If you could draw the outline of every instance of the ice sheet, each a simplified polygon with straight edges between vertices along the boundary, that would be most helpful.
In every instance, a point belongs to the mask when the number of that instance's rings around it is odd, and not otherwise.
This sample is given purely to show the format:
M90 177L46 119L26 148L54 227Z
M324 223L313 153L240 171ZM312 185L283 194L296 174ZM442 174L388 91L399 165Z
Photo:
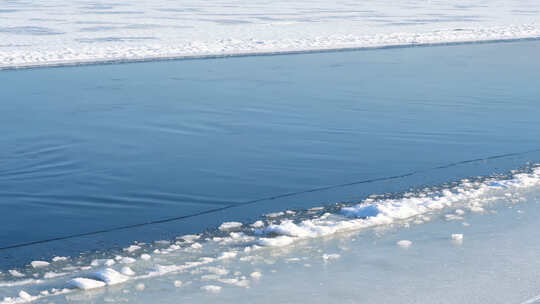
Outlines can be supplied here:
M0 1L0 68L87 63L93 62L143 60L166 58L236 55L241 54L291 52L349 48L396 46L529 38L540 38L540 1L493 0L427 1L422 0L402 1L379 0L361 1L247 1L243 0L209 1L75 1L57 0L44 2L34 1Z
M390 271L386 279L395 283L411 275L422 284L410 287L423 292L410 296L410 302L427 303L448 278L455 280L456 271L467 272L471 266L461 267L463 260L456 258L456 254L469 254L471 263L482 257L477 252L485 249L485 242L495 242L501 259L508 259L515 255L524 258L521 252L535 253L537 244L505 246L504 242L516 242L517 226L529 232L520 232L523 238L534 237L529 230L537 231L538 198L540 198L540 167L533 166L501 176L472 178L424 188L405 193L374 195L355 205L334 205L285 213L278 217L266 217L254 228L247 223L238 231L210 230L201 235L180 236L173 242L138 243L139 248L132 252L125 250L96 253L99 257L82 255L54 261L37 268L29 267L0 275L0 303L7 304L51 300L62 303L66 301L109 302L132 298L151 300L157 290L165 303L179 300L177 292L194 303L209 301L208 297L221 295L220 301L238 302L247 292L254 297L252 302L265 302L276 287L282 289L275 298L299 303L306 298L297 297L309 291L317 293L316 283L324 278L336 278L335 282L324 279L334 292L349 285L340 301L356 293L355 284L365 285L364 280L382 284L387 281L377 279L381 274ZM451 265L435 278L439 283L433 285L434 290L427 290L425 278L431 270L429 265ZM523 266L535 274L535 270L524 264L518 264L515 270L531 287L524 288L523 299L534 296L534 280L529 280L528 274L521 274ZM487 277L504 275L513 270L511 265L500 270L499 261L492 259L487 267L492 267ZM466 280L454 284L453 293L459 295L477 292L466 285ZM383 296L382 287L376 287L373 295L359 293L368 302L375 302L377 294ZM521 293L500 289L503 298L521 299ZM291 277L291 271L304 279L294 278L295 286L283 286L284 277ZM463 298L460 303L485 303L474 298ZM328 298L319 298L311 294L310 299L324 303ZM450 303L456 299L446 295L443 300ZM529 220L527 226L519 221L527 216ZM359 277L354 280L351 276L352 268ZM476 249L462 253L469 245ZM129 268L121 261L130 260ZM448 215L460 217L449 219ZM50 273L62 274L53 277Z

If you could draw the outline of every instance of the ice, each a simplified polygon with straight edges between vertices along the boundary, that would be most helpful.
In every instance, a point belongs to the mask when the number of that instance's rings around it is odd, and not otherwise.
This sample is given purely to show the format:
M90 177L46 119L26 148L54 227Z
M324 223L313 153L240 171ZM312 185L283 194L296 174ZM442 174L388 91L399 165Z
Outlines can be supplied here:
M409 240L401 240L396 243L399 247L406 248L410 247L412 244L413 243Z
M221 276L226 275L230 272L229 271L223 268L219 267L212 266L210 267L205 267L201 268L201 269L215 274Z
M286 213L282 212L276 212L274 213L270 213L265 215L265 217L269 218L273 218L282 216Z
M26 276L17 270L10 270L8 271L13 277L20 278L24 277Z
M224 252L219 255L218 259L229 259L234 258L238 255L237 254L236 252Z
M43 276L44 279L49 279L53 278L60 277L67 275L69 273L64 273L50 272L46 272Z
M32 267L35 268L41 268L46 267L50 265L50 263L45 261L32 261L31 264Z
M150 260L151 258L151 256L150 255L145 253L146 254L141 254L140 258L143 260Z
M91 274L91 278L92 277L99 280L104 282L108 285L112 285L122 283L128 280L128 277L125 276L121 274L113 269L109 268L105 268L107 269L100 270Z
M113 259L96 259L92 261L90 265L94 267L103 266L111 266L115 264L117 262Z
M264 222L260 220L259 220L255 222L251 225L251 227L256 228L260 228L264 227Z
M130 252L130 253L141 249L141 247L137 245L131 245L128 247L123 249L124 251L129 252Z
M214 285L204 285L206 286L202 286L201 289L202 290L213 293L219 293L221 291L222 287Z
M120 259L120 263L125 264L131 264L136 262L136 259L129 257L124 257Z
M240 228L243 224L239 222L224 222L219 226L219 230L220 230L224 231L233 229Z
M492 0L432 1L414 0L405 2L388 0L370 1L250 1L162 1L101 1L98 6L90 2L88 6L77 1L55 0L44 4L34 1L7 1L0 11L0 68L39 66L96 62L133 61L160 58L176 58L290 52L351 48L430 44L511 39L536 38L540 36L539 1Z
M278 247L286 246L292 244L295 240L294 238L286 236L277 236L279 237L271 238L261 238L258 243L263 246Z
M452 234L451 237L452 242L453 242L458 245L461 245L463 242L463 234Z
M176 238L179 239L184 240L186 242L193 242L199 239L200 239L200 235L183 235L183 236Z
M74 278L68 282L69 285L82 290L93 289L103 287L107 284L105 282L86 278Z
M155 292L159 290L160 302L167 303L179 302L202 303L211 301L212 294L218 292L233 303L245 299L236 290L241 289L252 296L253 303L263 303L269 300L264 294L273 294L272 290L285 290L271 299L278 302L302 303L308 300L315 303L333 302L324 294L335 294L339 290L345 298L350 297L362 302L373 303L383 295L396 300L384 285L392 284L393 289L410 288L421 291L421 295L438 293L436 289L421 289L436 280L443 285L451 282L456 289L448 292L465 290L471 294L481 289L462 284L453 276L466 277L459 274L470 270L477 275L490 274L485 278L491 280L493 275L511 275L518 272L536 275L534 268L528 269L525 263L535 263L532 259L540 249L526 239L533 238L539 233L534 224L540 212L534 202L540 201L540 169L535 166L504 176L483 177L421 188L405 194L373 195L358 203L324 207L287 214L287 218L273 218L269 224L249 229L250 223L243 223L242 233L229 230L211 230L202 237L176 237L174 242L145 245L134 252L158 250L154 257L142 252L139 259L117 255L117 251L78 258L72 257L63 264L60 273L52 263L43 275L43 269L27 267L24 274L15 269L9 272L9 281L0 283L1 304L21 303L25 301L19 294L22 287L36 302L46 298L48 302L65 303L60 294L72 299L83 296L82 302L104 302L102 294L111 299L123 297L134 300L132 293L137 295L137 301L145 303L155 301ZM477 264L487 262L477 257L492 258L491 253L478 254L487 248L494 251L507 250L504 254L520 261L519 269L505 268L494 256L487 268L492 267L498 271L486 270L474 271ZM467 217L467 227L460 222L445 220L447 215ZM78 289L95 289L117 284L118 288L104 288L93 291L96 295L79 293ZM489 212L479 214L465 213L471 207L481 207ZM456 246L462 243L464 229L468 236L467 246ZM520 236L527 245L505 245L520 241ZM430 303L430 298L421 298L415 303ZM15 277L16 273L31 278L26 280ZM516 203L523 214L515 214ZM525 248L524 256L514 248ZM453 298L444 294L443 299L455 299L455 293ZM122 262L129 258L129 267ZM418 295L411 298L411 303L418 299ZM521 225L521 221L528 221L528 225ZM370 293L360 292L368 288ZM508 302L520 302L513 298ZM411 282L420 282L413 287ZM467 259L459 257L467 254Z
M262 276L262 274L260 272L256 271L254 273L253 271L250 275L250 277L257 280L261 278Z
M67 261L68 259L68 257L58 256L54 257L52 259L53 262Z
M125 275L128 276L133 276L137 274L129 267L126 266L122 267L122 268L120 272Z
M324 261L325 259L325 261L338 259L340 258L340 254L335 254L336 253L332 254L324 254L322 257Z

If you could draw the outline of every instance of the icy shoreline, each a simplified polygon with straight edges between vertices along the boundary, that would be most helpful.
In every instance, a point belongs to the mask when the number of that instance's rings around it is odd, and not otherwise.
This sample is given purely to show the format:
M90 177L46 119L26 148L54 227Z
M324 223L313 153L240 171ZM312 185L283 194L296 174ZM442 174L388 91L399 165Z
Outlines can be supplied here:
M431 33L396 33L359 37L355 36L329 37L291 41L256 41L252 39L241 41L223 40L215 42L190 42L185 44L169 45L153 45L111 48L86 48L76 51L70 48L54 50L42 49L35 49L29 54L24 51L16 51L12 53L0 51L0 70L102 64L158 61L188 59L199 59L254 56L296 54L392 48L430 46L438 46L483 43L512 42L540 39L540 27L533 25L516 26L481 29L439 31Z
M187 1L182 3L134 1L73 2L58 0L45 3L7 2L0 7L0 69L168 59L215 57L354 49L526 39L540 38L540 4L502 0L491 1L487 4L472 0L465 0L458 3L433 1L411 1L399 4L394 1L332 2L317 0L309 2L291 1L252 2L238 1L209 2Z
M465 218L474 214L489 214L494 204L504 204L511 207L526 201L525 197L528 192L537 190L540 183L540 167L536 165L523 170L514 171L507 175L475 178L421 189L417 191L398 194L372 195L357 205L340 205L268 214L261 220L251 223L226 222L213 232L197 235L182 235L171 241L158 241L153 244L136 243L119 252L95 256L90 260L86 257L57 257L49 261L34 261L25 269L12 269L0 275L0 294L5 294L2 304L24 303L53 296L73 293L80 289L98 289L111 285L137 283L136 290L142 291L148 279L173 275L187 275L189 284L201 284L197 290L210 293L220 293L223 285L246 288L262 277L258 267L253 268L254 263L273 250L284 250L291 245L301 248L304 241L346 233L391 228L406 228L431 222L435 218L440 218L447 222L461 223L463 227L468 226ZM231 277L225 267L231 263L239 263L246 266L243 272L235 271ZM324 263L341 258L339 254L330 252L322 255ZM448 240L458 244L463 242L463 234L448 234ZM409 240L396 241L396 246L407 249L415 244ZM174 287L184 286L182 281L174 280Z

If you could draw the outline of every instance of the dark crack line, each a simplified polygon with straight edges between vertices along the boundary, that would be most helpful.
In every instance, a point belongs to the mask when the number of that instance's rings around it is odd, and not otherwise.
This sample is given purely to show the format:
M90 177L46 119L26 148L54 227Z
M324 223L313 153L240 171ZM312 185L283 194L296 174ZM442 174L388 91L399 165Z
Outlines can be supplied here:
M264 202L303 194L316 192L346 187L355 185L394 180L412 176L421 173L437 170L445 169L471 163L519 156L540 151L540 149L527 150L529 151L503 154L461 161L422 170L413 171L404 174L370 179L320 187L277 195L258 199L251 200L236 204L232 204L188 215L155 220L123 226L119 226L90 232L75 234L29 242L0 247L0 250L5 250L24 247L62 240L94 235L140 227L157 224L166 223L218 212L229 209Z

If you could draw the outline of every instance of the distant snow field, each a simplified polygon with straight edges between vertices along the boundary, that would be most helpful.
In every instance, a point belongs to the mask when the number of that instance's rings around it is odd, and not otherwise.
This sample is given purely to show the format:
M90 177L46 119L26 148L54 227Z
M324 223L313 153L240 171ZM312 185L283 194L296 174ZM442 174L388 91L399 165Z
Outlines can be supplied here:
M96 62L144 60L151 59L310 51L331 49L375 47L534 38L540 37L540 1L526 0L466 0L450 1L428 0L394 1L387 0L349 1L284 1L237 0L183 1L69 1L65 0L37 1L12 1L0 0L0 69L7 68L87 63Z

